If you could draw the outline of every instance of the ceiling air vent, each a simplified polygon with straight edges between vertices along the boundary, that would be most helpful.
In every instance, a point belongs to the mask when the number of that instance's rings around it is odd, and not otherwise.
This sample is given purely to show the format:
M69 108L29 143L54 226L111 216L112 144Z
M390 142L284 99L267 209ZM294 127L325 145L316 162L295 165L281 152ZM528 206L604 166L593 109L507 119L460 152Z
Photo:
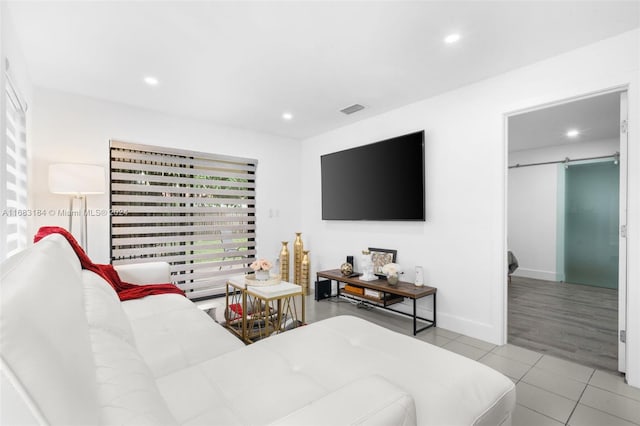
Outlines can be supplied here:
M354 104L352 105L347 107L341 110L340 111L345 114L349 115L359 111L365 108L365 107L359 104Z

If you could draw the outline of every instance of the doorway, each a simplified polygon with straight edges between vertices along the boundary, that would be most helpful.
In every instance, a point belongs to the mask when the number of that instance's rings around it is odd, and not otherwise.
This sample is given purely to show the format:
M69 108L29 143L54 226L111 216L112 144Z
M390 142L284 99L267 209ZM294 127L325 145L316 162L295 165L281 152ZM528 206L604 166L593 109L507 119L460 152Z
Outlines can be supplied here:
M555 104L509 115L507 119L508 174L507 215L507 248L518 260L518 268L510 276L507 286L507 342L598 368L624 371L624 342L619 342L619 331L624 329L626 300L626 242L620 232L620 225L626 224L626 129L621 129L621 124L626 118L626 91L619 90Z

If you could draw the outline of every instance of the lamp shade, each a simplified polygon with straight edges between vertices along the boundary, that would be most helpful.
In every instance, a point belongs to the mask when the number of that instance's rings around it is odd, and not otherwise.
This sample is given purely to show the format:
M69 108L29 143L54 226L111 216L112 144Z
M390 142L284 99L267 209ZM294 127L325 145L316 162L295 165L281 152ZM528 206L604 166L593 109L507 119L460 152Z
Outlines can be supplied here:
M105 184L106 184L104 167L95 165L79 164L64 163L62 164L51 164L49 167L49 186L50 192L57 194L103 194L105 191Z

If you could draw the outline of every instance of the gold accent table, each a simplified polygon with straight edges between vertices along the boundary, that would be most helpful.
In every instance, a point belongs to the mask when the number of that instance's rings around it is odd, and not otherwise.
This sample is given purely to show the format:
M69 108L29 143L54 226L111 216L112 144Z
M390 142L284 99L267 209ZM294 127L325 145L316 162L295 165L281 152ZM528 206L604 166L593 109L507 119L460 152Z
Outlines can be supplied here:
M276 285L264 286L256 286L246 285L245 276L237 276L228 280L226 284L226 303L225 320L227 328L235 334L246 343L252 343L258 340L299 326L305 324L305 305L302 286L283 281ZM298 307L296 303L296 297L300 295L300 317L298 313Z

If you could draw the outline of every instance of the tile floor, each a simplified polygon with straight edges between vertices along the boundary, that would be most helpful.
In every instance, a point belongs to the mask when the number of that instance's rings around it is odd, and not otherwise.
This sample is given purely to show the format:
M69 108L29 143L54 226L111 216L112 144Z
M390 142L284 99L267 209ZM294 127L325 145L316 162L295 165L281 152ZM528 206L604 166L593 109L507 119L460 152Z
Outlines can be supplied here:
M622 376L584 366L579 364L511 345L498 346L437 327L429 329L418 334L417 338L481 362L503 373L516 384L517 403L512 426L541 426L548 425L595 426L640 425L640 390L624 384ZM312 322L331 316L343 314L355 315L404 334L410 334L411 320L379 310L359 309L350 303L325 300L317 302L310 296L307 300L307 321Z

